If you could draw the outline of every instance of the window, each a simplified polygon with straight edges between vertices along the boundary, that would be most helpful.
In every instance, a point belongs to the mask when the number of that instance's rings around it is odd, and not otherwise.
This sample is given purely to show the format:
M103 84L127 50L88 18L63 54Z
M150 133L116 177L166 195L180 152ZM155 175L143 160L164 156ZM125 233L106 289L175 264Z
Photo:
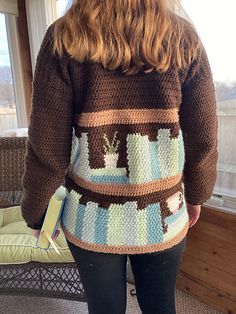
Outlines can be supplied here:
M57 4L56 2L57 8L57 15L58 17L62 16L70 5L71 5L72 1L70 0L57 0Z
M7 13L0 13L0 39L1 43L0 56L0 132L3 131L20 127L26 127L27 123L25 107L25 101L23 88L21 68L18 43L16 24L15 16ZM11 1L5 4L0 3L0 9L5 8L7 12L14 12L15 7L13 2ZM9 7L6 5L9 4Z
M7 37L6 23L4 14L0 14L0 30L1 28L0 38L1 44L2 42L0 53L0 132L9 129L17 128L18 126L14 91L12 74L10 60L10 56Z
M208 54L209 59L211 66L216 89L219 128L218 141L218 146L219 156L217 168L218 169L217 178L213 198L209 200L209 204L219 205L221 207L236 208L236 140L235 142L236 131L236 61L235 57L236 53L236 42L233 40L236 27L235 13L236 9L236 4L235 0L225 0L224 5L222 3L203 0L182 0L182 5L192 20L195 25Z

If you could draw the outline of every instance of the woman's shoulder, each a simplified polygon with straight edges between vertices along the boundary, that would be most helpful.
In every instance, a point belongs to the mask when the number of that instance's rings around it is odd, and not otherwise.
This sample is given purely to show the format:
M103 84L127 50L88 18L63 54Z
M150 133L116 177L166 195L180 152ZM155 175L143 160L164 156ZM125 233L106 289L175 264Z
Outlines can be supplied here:
M38 52L42 55L43 54L47 59L47 57L55 60L55 58L58 62L63 63L65 62L68 63L70 59L70 57L68 53L65 49L62 49L62 53L59 54L56 50L55 48L55 44L57 28L58 26L57 27L58 19L48 26L48 27L46 31L40 47L40 52Z

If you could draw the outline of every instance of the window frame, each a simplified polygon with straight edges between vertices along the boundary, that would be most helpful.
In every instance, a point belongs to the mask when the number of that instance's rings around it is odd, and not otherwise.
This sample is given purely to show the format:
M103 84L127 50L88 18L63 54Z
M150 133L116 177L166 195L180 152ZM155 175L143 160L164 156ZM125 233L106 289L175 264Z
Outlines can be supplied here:
M16 19L15 15L0 11L5 15L5 22L7 35L8 45L9 52L10 64L12 75L14 95L16 108L16 112L17 122L18 128L23 128L27 127L26 100L24 90L23 80L23 76L21 64L21 60L19 43L19 39Z
M17 16L18 16L18 9L17 0L0 0L0 12L6 14L11 14Z

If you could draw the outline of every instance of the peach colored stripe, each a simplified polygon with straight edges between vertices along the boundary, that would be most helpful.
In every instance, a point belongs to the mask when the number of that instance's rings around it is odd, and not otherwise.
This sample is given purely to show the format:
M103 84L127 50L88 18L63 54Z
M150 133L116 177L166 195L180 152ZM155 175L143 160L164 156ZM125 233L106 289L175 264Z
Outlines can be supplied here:
M172 239L168 241L161 243L142 246L126 246L124 245L120 246L116 246L101 244L89 243L81 241L80 239L73 235L68 231L66 229L62 222L61 227L64 233L66 238L71 242L76 245L84 249L90 250L92 251L109 253L126 254L136 254L149 253L153 252L160 251L170 248L175 245L176 245L187 235L189 228L189 223L188 221L180 233Z
M173 109L132 109L108 110L96 112L86 113L82 113L75 116L75 123L77 123L82 127L94 127L99 126L119 123L120 124L129 124L152 123L177 123L179 118L178 113L178 108Z
M84 188L95 192L108 195L125 196L139 196L147 194L154 192L165 190L174 186L178 184L182 178L182 173L178 174L178 175L146 183L140 184L110 184L112 183L107 184L90 182L76 175L70 170L68 170L68 175L75 183Z

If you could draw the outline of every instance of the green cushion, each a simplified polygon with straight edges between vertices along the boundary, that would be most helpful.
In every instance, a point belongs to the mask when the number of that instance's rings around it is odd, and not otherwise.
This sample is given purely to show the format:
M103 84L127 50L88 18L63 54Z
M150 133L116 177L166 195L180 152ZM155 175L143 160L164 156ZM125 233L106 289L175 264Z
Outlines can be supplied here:
M46 250L38 248L36 244L37 239L33 236L32 231L26 224L21 214L20 206L16 206L10 208L0 209L0 264L15 264L24 263L32 261L47 263L58 263L75 262L70 252L64 235L62 231L60 233L55 243L60 253L59 256L51 246Z
M24 220L21 213L20 206L12 206L14 207L5 208L1 209L0 207L0 227L4 226L13 222L20 221Z

